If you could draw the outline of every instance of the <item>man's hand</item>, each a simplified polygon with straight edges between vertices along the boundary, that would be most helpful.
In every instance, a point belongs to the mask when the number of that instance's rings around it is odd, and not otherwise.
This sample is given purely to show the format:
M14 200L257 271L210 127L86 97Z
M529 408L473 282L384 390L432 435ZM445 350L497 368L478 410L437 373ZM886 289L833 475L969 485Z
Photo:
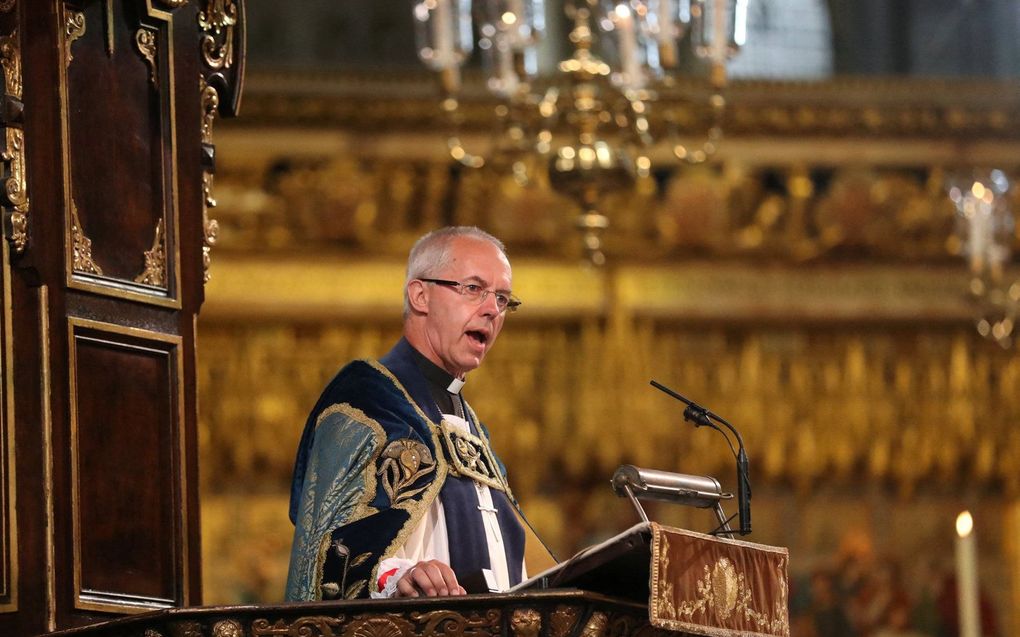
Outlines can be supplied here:
M465 595L466 591L458 584L456 576L449 565L437 560L420 561L405 573L397 583L395 597L450 596Z

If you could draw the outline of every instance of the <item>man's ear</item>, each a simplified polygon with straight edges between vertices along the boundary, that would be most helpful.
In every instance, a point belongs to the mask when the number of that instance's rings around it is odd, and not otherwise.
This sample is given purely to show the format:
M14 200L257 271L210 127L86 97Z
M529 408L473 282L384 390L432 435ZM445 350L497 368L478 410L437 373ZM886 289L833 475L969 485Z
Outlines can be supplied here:
M428 314L428 309L429 291L427 285L422 281L415 279L407 283L407 294L410 306L413 311L422 314Z

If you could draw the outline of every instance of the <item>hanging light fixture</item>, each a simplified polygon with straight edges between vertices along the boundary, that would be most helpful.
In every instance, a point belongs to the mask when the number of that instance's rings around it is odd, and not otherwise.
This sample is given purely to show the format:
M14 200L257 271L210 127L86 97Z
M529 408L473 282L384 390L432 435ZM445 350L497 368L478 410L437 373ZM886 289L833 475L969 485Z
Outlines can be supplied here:
M727 61L738 52L746 37L747 0L565 0L564 13L572 25L568 38L572 54L558 64L554 73L539 76L538 45L546 30L543 0L419 0L414 9L419 54L424 63L441 76L442 108L453 130L448 142L452 158L468 167L480 167L487 162L507 167L523 183L535 169L547 171L552 188L575 199L582 211L575 224L582 231L585 249L592 263L604 264L601 237L610 220L598 207L603 194L632 185L636 176L647 175L651 168L649 149L658 142L668 142L677 161L700 164L714 153L721 138ZM693 147L678 141L675 105L663 105L664 131L652 131L648 117L662 90L672 90L681 72L684 45L699 59L708 62L709 96L703 105L709 122L703 140ZM488 157L467 151L457 132L459 121L460 71L475 45L481 50L489 90L500 100L494 115L498 123L495 141Z
M955 179L949 188L949 196L956 208L956 235L962 256L966 257L970 272L969 294L975 311L975 324L979 334L1008 349L1012 344L1017 312L1020 307L1020 282L1008 276L1007 268L1011 260L1015 229L1015 222L1007 199L1010 183L1003 171L996 169L988 171L976 171L968 177Z

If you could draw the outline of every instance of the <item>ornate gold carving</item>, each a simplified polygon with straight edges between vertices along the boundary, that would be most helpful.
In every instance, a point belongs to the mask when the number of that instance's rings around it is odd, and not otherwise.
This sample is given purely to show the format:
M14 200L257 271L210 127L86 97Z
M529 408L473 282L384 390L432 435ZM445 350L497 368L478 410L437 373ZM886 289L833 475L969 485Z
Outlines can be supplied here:
M157 37L156 33L148 29L140 28L136 31L135 38L136 45L139 52L147 62L150 69L150 82L154 87L158 88L157 62L156 58L157 52Z
M7 127L5 132L6 146L0 157L8 166L8 176L4 181L4 190L13 210L6 214L8 224L9 240L15 252L20 254L26 249L28 238L28 222L29 200L27 190L27 182L25 169L24 146L24 133L19 129Z
M200 95L203 115L201 125L201 139L203 143L209 144L213 144L213 127L218 112L219 102L219 94L215 88L207 84L204 78L200 76Z
M24 149L24 132L20 129L8 126L5 131L5 146L1 158L7 164L5 172L4 189L10 208L5 214L8 237L15 252L21 254L27 245L27 218L29 207ZM5 91L9 96L20 100L22 96L22 79L20 45L17 29L9 36L0 37L0 66L3 70Z
M13 9L16 4L17 0L3 0L0 3L0 13L4 13L8 12Z
M0 37L0 65L4 70L5 90L8 95L20 100L22 96L22 74L21 65L20 42L17 29L11 35Z
M514 637L537 637L541 628L541 616L538 610L530 608L524 609L515 609L511 617L511 627Z
M494 636L500 634L500 611L491 609L482 614L473 611L466 615L455 611L442 610L422 613L413 612L409 615L413 622L424 623L424 626L418 626L416 634L425 635L433 635L437 637L477 637Z
M188 3L188 0L161 0L164 5L172 9L180 8Z
M418 479L435 470L436 464L429 449L423 443L409 439L402 439L391 442L383 451L378 471L382 487L393 505L416 495L427 487L411 488Z
M217 220L209 218L209 210L218 204L212 194L213 190L214 174L209 170L203 170L203 282L208 282L210 278L211 251L217 240L219 226ZM207 84L204 78L200 76L200 91L202 112L201 131L201 139L203 144L207 144L213 152L213 126L218 113L219 95L215 88Z
M75 203L71 201L71 209L72 225L71 229L72 237L72 267L74 271L90 274L103 275L102 268L92 259L92 243L83 230Z
M86 30L85 13L65 8L65 26L64 30L65 40L65 65L68 67L73 59L72 50L72 46L73 42L85 34Z
M251 625L251 637L335 637L341 634L340 630L346 621L344 615L335 617L317 616L299 618L290 623L282 619L272 623L265 619L255 619Z
M414 627L411 623L397 616L384 617L355 618L344 629L342 637L410 637L416 634Z
M134 279L135 282L158 287L166 287L166 250L164 224L162 217L157 223L152 248L144 253L144 260L145 264L143 272Z
M235 620L228 619L226 620L222 620L214 624L212 632L213 637L244 637L244 630L240 623Z
M193 621L187 621L180 623L171 624L171 633L173 637L205 637L201 623Z
M580 611L579 607L561 605L556 608L551 615L549 620L551 633L551 637L566 637L570 635L580 615Z
M201 47L204 61L207 66L214 69L230 68L234 61L234 32L238 14L237 6L233 0L207 0L205 10L198 12L198 23L201 29L206 32L201 41ZM217 38L222 36L222 42L217 42Z
M605 637L608 625L608 616L605 612L596 611L591 616L581 632L581 637Z

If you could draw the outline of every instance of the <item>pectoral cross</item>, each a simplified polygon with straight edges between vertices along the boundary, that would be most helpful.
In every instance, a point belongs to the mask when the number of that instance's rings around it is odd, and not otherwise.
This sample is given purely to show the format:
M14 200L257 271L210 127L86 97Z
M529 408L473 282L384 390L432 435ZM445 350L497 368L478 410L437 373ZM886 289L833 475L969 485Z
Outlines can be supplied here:
M477 508L482 513L483 523L488 527L490 533L498 544L502 544L502 536L500 532L498 524L497 509L492 507L481 504L481 498L484 487L475 483L480 502Z
M106 46L108 57L112 57L114 50L114 25L113 4L113 0L105 0L105 24Z

